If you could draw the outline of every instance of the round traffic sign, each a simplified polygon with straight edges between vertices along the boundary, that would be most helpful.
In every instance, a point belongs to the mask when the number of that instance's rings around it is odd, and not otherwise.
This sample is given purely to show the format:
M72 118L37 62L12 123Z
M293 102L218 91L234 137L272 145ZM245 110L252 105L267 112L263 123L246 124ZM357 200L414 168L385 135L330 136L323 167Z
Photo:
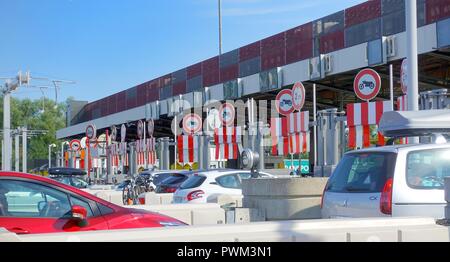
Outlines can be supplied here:
M125 142L126 138L126 128L125 124L122 124L121 129L121 142Z
M401 66L401 71L400 75L401 87L403 94L405 94L406 96L407 93L408 69L407 65L408 61L407 59L404 59Z
M143 121L139 120L137 124L137 135L139 139L142 139L143 138L144 130L144 125Z
M219 118L222 123L226 126L230 126L234 124L235 116L235 109L233 105L229 103L225 103L221 105L219 109Z
M80 140L75 139L75 140L70 141L69 146L72 151L79 151L81 148L81 144Z
M108 141L108 143L109 145L111 141L110 140L110 136L108 140L107 142L106 136L106 134L103 134L99 136L97 140L97 143L100 148L105 148L107 144Z
M292 91L293 99L293 103L294 109L299 111L303 108L305 101L305 88L301 82L297 82L293 87Z
M377 96L381 89L381 78L379 74L375 71L371 69L362 69L357 75L354 81L354 91L358 98L365 101L369 101Z
M183 130L184 130L186 134L194 134L199 132L202 128L202 120L200 116L196 114L187 114L183 119Z
M152 137L154 133L154 129L155 125L154 126L154 121L155 120L151 119L149 120L148 120L147 124L147 128L148 134L151 138Z
M276 98L276 107L278 112L282 115L288 115L295 111L292 90L290 89L286 89L279 92L279 93Z
M93 124L91 124L86 127L86 137L90 139L90 140L94 140L92 139L96 138L96 134L97 130L95 125Z

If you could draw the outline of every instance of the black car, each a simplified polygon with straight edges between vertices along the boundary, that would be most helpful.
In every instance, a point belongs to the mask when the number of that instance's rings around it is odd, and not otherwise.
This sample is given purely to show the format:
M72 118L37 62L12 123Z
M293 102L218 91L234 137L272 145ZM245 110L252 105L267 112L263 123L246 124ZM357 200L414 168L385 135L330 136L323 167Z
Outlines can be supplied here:
M77 188L87 188L89 184L85 179L86 173L84 170L73 168L50 168L48 172L49 174L49 178L50 178L57 181Z
M182 171L180 172L173 172L169 174L167 174L167 173L162 176L167 177L157 184L156 183L156 188L155 192L158 193L173 193L179 188L181 184L191 176L195 173L191 171Z

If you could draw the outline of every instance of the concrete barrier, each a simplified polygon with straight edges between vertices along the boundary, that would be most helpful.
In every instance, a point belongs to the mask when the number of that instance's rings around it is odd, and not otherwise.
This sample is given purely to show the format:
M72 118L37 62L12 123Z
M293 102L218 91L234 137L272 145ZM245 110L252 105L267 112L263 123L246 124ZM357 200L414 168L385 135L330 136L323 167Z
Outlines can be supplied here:
M164 205L172 203L173 197L173 193L162 194L158 194L154 192L144 193L145 204L148 205Z
M321 218L321 213L320 206L323 190L327 182L327 178L278 178L274 179L267 178L263 179L255 179L243 180L243 196L244 194L243 205L244 208L255 208L260 210L264 215L268 221L281 220L287 220L308 219Z
M285 221L227 225L181 227L137 229L68 233L28 235L14 235L0 230L0 241L53 242L103 242L121 241L126 242L136 241L145 242L268 242L363 242L370 241L374 242L421 241L446 242L450 241L449 227L436 225L434 218L371 218L369 219L319 220Z
M93 195L94 195L109 202L113 203L117 205L123 205L122 192L123 191L105 190L100 190L93 193Z
M216 203L220 205L220 206L237 207L242 207L242 205L243 195L226 195L223 194L219 195L211 195L207 200L208 203Z
M190 225L210 225L225 224L225 210L221 208L219 204L167 204L165 205L146 205L126 206L124 207L130 208L141 209L149 211L155 212L175 218Z
M226 213L226 223L229 224L244 224L254 222L259 222L266 221L266 219L263 214L261 214L260 210L252 208L253 209L247 208L233 208L235 209L227 210Z

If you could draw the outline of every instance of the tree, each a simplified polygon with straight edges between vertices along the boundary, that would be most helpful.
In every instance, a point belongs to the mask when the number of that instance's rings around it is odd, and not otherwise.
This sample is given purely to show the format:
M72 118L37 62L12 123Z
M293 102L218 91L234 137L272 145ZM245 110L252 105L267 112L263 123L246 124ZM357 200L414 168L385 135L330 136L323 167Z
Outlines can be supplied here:
M66 103L62 103L56 104L54 101L46 99L38 99L36 100L11 98L11 128L14 129L25 126L30 130L42 130L47 132L45 134L36 136L30 138L28 146L28 160L32 161L36 159L46 159L48 155L48 145L53 143L60 144L56 138L56 132L57 130L65 127L65 121ZM3 97L1 97L0 104L0 127L3 128Z

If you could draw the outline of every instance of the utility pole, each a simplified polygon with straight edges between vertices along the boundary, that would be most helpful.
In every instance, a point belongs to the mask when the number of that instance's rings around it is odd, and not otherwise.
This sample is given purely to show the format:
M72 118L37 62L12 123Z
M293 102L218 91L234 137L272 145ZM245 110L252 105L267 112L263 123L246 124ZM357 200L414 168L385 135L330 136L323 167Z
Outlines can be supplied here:
M407 46L407 66L408 70L407 77L407 82L408 110L411 111L418 111L419 107L418 102L419 98L418 75L418 58L417 25L417 5L416 1L406 1L406 24ZM410 138L410 142L413 144L419 143L418 137Z
M11 157L12 147L10 129L10 88L11 88L8 83L7 83L4 90L3 99L3 151L4 155L3 160L4 160L3 167L3 171L12 171L11 168Z
M18 172L20 171L20 154L19 149L20 137L20 129L15 132L15 140L14 138L15 146L15 171Z
M23 127L25 128L22 128L22 155L23 153L22 162L22 171L23 173L27 173L27 140L28 132L27 127Z
M219 55L222 55L222 22L221 5L221 0L218 0L218 10L219 26Z
M16 78L7 78L6 81L5 86L2 91L3 93L3 98L4 102L3 107L3 133L4 149L3 154L4 152L3 161L4 159L3 167L3 171L12 171L12 147L11 130L11 126L10 103L11 93L21 86L29 84L30 75L28 71L24 76L20 70Z

